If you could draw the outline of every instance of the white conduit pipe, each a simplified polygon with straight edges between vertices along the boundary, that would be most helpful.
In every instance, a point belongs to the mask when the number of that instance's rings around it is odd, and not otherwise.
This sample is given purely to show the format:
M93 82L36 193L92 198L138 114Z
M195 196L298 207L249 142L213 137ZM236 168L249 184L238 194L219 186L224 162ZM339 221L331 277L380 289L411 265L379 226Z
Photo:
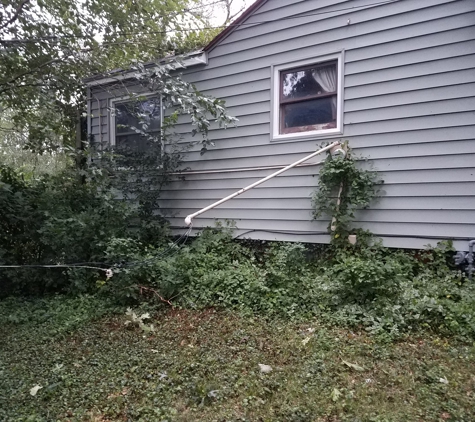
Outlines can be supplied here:
M290 169L295 167L304 162L322 153L340 146L340 143L337 141L305 157L258 181L208 206L192 214L188 215L185 219L185 223L188 227L192 223L192 219L217 206L267 181L277 176Z

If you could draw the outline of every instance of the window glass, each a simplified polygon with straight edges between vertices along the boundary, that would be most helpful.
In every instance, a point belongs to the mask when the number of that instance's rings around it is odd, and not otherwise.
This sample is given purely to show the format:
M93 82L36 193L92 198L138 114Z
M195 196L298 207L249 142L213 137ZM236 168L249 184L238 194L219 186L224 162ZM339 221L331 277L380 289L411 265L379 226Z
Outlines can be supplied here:
M332 100L331 96L326 98L319 98L304 102L293 103L282 106L283 124L285 133L334 128L336 126L329 124L334 122L332 107Z
M153 136L159 132L161 123L161 109L159 97L146 100L120 103L115 104L115 110L116 146L120 148L129 148L143 151L151 140L149 135Z
M299 98L330 92L336 92L336 85L326 84L323 81L323 86L317 81L321 80L318 75L321 74L331 74L336 71L335 65L331 65L318 68L313 67L303 70L294 70L282 73L282 93L284 99Z
M338 84L337 61L316 64L280 71L280 78L279 92L280 102L279 109L280 134L284 134L337 128L337 100Z

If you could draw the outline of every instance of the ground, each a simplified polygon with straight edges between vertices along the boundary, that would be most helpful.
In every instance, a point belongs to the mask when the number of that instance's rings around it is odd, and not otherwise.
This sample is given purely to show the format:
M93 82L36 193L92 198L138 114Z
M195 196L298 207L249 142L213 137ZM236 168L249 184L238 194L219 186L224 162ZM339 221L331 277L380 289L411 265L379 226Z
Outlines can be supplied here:
M360 331L344 329L322 324L315 320L295 322L257 318L211 309L204 311L154 309L142 330L137 323L126 324L125 308L105 315L94 298L70 299L59 297L36 304L14 300L0 306L0 421L325 421L475 421L475 346L470 343L423 334L389 342ZM152 323L155 331L148 332Z

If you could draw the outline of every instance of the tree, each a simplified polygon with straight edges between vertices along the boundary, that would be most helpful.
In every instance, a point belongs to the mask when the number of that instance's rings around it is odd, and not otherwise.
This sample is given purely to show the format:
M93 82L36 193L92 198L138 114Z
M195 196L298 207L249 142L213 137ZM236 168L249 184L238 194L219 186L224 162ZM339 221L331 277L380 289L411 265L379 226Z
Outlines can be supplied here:
M232 0L213 1L193 0L127 0L119 3L115 0L0 0L0 105L9 110L13 127L27 134L26 147L39 152L56 149L74 142L78 111L84 108L84 87L82 81L84 77L116 68L128 67L131 62L145 62L201 46L210 40L217 30L199 30L200 26L209 26L209 10L222 4L230 10Z

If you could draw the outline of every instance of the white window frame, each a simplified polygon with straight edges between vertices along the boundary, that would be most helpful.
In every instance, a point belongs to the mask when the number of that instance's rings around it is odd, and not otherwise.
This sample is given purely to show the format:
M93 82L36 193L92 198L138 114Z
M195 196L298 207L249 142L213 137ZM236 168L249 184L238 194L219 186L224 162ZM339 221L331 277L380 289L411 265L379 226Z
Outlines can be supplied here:
M307 59L272 66L272 90L271 125L271 141L298 140L305 140L310 138L339 136L343 134L343 101L344 73L343 69L344 63L344 50L339 52ZM336 123L336 128L315 130L303 132L284 134L280 134L280 76L281 72L292 69L311 65L315 65L336 60L337 64L337 100Z
M155 93L146 93L142 94L138 94L137 97L126 96L118 97L111 99L109 104L110 108L109 131L109 146L116 146L116 113L115 115L116 108L116 104L132 102L135 100L140 100L140 98L146 98L146 99L155 97L160 99L160 131L163 126L163 116L164 112L162 99L162 95ZM162 142L162 148L163 146L163 140Z

